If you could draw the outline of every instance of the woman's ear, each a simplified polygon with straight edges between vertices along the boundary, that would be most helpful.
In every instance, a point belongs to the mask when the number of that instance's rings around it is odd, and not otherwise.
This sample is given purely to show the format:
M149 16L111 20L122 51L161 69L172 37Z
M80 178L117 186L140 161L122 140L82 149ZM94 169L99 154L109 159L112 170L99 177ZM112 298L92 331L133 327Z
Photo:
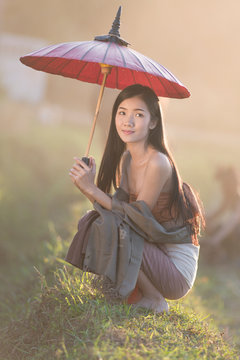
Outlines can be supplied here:
M151 120L150 122L149 129L152 130L156 127L157 123L157 120L153 119L155 120Z

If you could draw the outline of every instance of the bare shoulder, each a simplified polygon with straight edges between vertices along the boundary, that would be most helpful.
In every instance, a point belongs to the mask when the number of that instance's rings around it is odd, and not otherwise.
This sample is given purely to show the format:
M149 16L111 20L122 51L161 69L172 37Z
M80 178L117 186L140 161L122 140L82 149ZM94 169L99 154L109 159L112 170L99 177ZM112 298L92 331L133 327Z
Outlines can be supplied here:
M149 159L148 165L148 169L155 171L162 172L166 173L167 175L171 175L172 171L172 167L170 161L166 155L158 151L153 151L150 156Z
M151 210L153 209L159 196L161 192L166 191L170 188L171 184L172 174L172 167L170 162L167 156L160 152L153 150L149 155L148 163L145 171L143 183L140 192L139 192L137 200L144 200Z

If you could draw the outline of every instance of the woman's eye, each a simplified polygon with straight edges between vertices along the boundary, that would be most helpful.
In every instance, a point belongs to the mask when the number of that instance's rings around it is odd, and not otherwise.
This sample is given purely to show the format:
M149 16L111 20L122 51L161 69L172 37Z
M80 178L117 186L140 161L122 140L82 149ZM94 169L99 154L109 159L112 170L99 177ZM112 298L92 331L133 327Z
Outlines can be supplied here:
M145 116L141 113L137 113L136 116L138 117L142 117Z
M123 111L119 111L119 115L125 115L125 112Z

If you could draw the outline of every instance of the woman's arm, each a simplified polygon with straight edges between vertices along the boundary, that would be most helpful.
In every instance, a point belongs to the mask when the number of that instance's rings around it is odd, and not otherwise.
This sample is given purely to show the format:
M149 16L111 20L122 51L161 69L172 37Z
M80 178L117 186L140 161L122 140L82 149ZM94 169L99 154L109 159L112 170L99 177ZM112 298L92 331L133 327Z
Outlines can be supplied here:
M90 166L86 165L83 161L78 158L74 158L76 162L75 163L69 173L72 181L77 188L92 202L97 201L100 205L109 210L113 209L112 208L112 202L111 198L96 186L94 182L96 173L96 166L95 161L91 156L90 161Z

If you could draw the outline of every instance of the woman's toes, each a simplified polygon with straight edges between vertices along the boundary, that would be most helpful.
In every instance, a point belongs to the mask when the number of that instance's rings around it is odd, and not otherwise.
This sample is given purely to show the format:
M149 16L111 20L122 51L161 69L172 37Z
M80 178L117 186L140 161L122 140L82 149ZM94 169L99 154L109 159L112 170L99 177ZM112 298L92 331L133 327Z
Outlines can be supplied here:
M135 307L141 307L149 309L150 308L152 304L152 300L149 299L145 297L142 297L135 305Z
M142 307L144 308L153 310L158 313L166 312L167 314L169 311L169 306L166 300L163 297L161 300L157 300L149 299L145 297L144 297L133 306L135 307Z
M155 309L154 310L158 313L162 313L164 312L169 313L169 306L165 299L163 300L165 301L161 301L160 303L157 303L157 305Z

